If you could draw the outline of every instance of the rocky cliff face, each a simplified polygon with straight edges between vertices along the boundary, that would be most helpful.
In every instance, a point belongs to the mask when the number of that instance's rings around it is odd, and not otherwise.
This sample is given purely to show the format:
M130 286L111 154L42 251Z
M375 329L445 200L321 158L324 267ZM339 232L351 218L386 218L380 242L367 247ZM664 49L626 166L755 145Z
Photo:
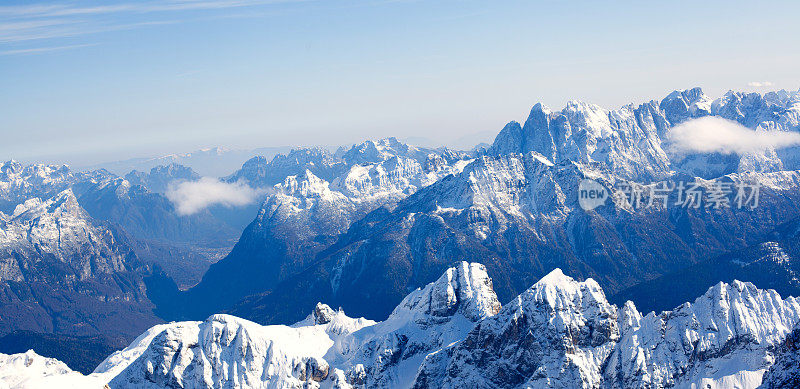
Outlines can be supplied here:
M409 294L394 310L387 320L357 331L338 339L326 355L326 359L345 372L351 383L371 387L409 387L413 381L418 368L427 355L462 339L477 322L494 315L501 309L490 280L483 265L462 262L455 267L449 269L438 280Z
M777 355L773 364L765 374L760 388L766 389L795 388L800 386L800 326L796 326L793 330L778 347L776 351Z
M21 329L77 335L103 335L113 339L134 335L159 320L152 313L153 306L147 298L142 277L149 272L145 264L140 261L116 230L93 219L80 207L72 190L68 189L47 200L31 199L16 207L15 211L0 223L0 282L3 292L0 301L4 314L0 318L6 331Z
M779 345L800 317L800 305L794 297L783 299L773 290L759 290L752 284L735 281L731 284L719 283L691 303L685 303L671 311L658 315L652 312L643 317L628 303L622 310L623 325L622 337L605 368L605 379L615 387L623 388L655 386L662 387L695 385L699 387L756 387L761 381L761 376L774 360L774 346Z
M331 179L342 173L346 168L344 164L324 149L316 148L296 148L285 154L279 154L270 160L264 157L255 157L245 162L240 169L223 180L230 182L245 182L253 187L270 187L283 181L287 176L302 175L307 170L313 174L327 180Z
M12 214L15 207L33 199L46 200L66 189L71 189L81 207L94 219L121 227L139 257L148 262L157 262L183 286L196 284L209 265L229 252L240 232L219 216L206 212L185 216L177 213L174 206L161 192L171 182L194 179L197 175L189 169L179 165L155 167L147 174L130 173L128 180L103 170L88 172L75 172L65 165L60 166L36 164L24 166L12 160L0 166L0 213Z

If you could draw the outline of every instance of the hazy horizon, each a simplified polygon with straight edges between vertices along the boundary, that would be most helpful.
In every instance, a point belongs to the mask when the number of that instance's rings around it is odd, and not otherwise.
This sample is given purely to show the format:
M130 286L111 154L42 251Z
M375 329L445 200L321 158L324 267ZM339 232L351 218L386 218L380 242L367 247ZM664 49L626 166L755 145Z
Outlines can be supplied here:
M402 139L423 139L431 145L467 144L462 138L490 139L510 120L524 121L531 107L539 102L556 109L574 98L610 108L662 98L672 90L701 86L708 95L718 97L729 89L741 91L797 90L800 53L793 49L800 41L792 26L800 4L777 1L760 3L757 11L718 1L703 3L628 3L620 8L591 2L359 1L206 0L147 2L62 3L49 1L27 2L14 0L0 7L0 79L6 90L0 101L0 126L4 140L0 147L2 159L67 163L81 165L186 152L218 146L236 149L288 146L336 146L392 136Z

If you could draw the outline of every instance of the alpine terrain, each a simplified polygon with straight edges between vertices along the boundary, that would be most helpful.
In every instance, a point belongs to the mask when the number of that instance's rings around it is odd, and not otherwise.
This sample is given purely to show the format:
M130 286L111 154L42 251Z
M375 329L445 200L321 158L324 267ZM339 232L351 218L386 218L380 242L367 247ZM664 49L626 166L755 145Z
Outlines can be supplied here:
M114 164L115 171L10 161L0 164L0 382L12 387L203 387L526 388L794 387L796 380L800 279L800 147L751 147L741 150L691 148L691 135L710 127L788 139L800 133L800 90L762 93L729 92L715 99L698 88L675 91L660 99L611 110L576 100L557 110L536 103L524 121L505 124L492 143L466 151L413 146L390 137L329 149L314 147L270 149L259 155L208 150L196 154ZM229 205L223 195L246 193L247 200ZM220 172L221 166L250 157L235 170ZM202 200L188 208L181 202L196 197Z
M111 355L87 376L72 371L57 360L44 358L32 352L1 356L0 380L6 384L27 387L62 387L67 386L125 388L201 387L422 388L439 387L508 388L545 387L586 388L717 387L756 388L763 382L765 387L790 387L796 354L796 325L800 320L800 302L791 296L785 299L772 290L762 290L747 282L719 283L700 296L667 312L641 314L631 301L619 307L608 302L601 287L594 280L576 281L557 268L501 308L484 265L460 262L426 287L410 292L383 322L352 318L320 302L307 318L291 326L279 325L264 326L229 315L212 315L203 321L181 322L153 326L126 348Z

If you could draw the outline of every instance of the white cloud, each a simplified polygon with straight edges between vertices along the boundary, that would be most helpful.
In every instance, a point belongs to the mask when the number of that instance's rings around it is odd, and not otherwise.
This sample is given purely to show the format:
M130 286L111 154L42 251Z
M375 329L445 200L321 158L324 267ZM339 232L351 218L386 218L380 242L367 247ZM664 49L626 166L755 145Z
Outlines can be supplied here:
M214 205L222 205L228 207L235 207L247 205L257 201L264 192L251 188L243 183L226 183L214 178L204 177L197 181L182 182L170 187L166 194L167 198L175 205L179 214L188 215L196 213Z
M771 148L781 148L800 145L800 133L774 130L754 131L736 122L716 117L709 116L687 121L671 129L669 136L674 151L692 153L711 153L716 152L726 154L743 154L751 152L758 152Z
M769 87L773 86L773 83L769 81L753 81L746 84L750 87L760 88L765 87Z

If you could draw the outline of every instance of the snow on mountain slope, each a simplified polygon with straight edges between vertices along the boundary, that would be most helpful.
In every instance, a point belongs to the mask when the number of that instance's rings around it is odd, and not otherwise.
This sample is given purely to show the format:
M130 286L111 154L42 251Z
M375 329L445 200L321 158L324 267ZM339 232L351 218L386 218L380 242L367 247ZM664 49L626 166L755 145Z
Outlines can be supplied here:
M394 138L387 138L375 141L367 141L347 148L342 146L334 155L321 148L297 148L286 154L279 154L270 160L263 157L255 157L245 163L239 171L224 179L229 182L243 181L254 187L268 188L280 183L290 176L302 176L309 170L313 175L331 183L338 181L337 190L349 191L348 197L367 197L373 194L368 188L380 188L389 184L390 189L403 191L408 184L398 186L400 180L417 180L416 186L430 184L442 175L431 174L445 169L459 161L468 159L469 154L443 149L434 149L420 148L403 143Z
M342 370L352 383L370 387L387 387L404 388L410 386L423 359L430 353L462 339L479 321L498 313L500 306L484 266L474 263L461 262L456 267L448 269L438 280L409 294L392 313L387 320L352 333L337 340L325 357Z
M267 198L256 218L256 222L263 225L278 226L290 225L300 238L310 239L319 235L330 235L342 232L348 227L348 222L363 212L359 210L352 200L340 192L331 189L329 183L316 176L307 169L302 176L289 176L281 183L274 186L275 193Z
M512 121L502 130L488 151L495 155L536 151L555 163L567 160L581 164L602 164L608 171L621 178L647 181L668 177L673 170L707 178L712 178L739 171L778 171L784 168L784 159L789 169L798 169L800 160L798 148L782 150L776 154L775 150L767 150L763 153L739 156L734 154L684 154L671 150L668 135L672 127L691 119L707 116L715 116L734 121L754 130L800 131L800 91L792 92L781 91L766 94L729 92L714 101L699 88L673 92L659 102L653 101L636 106L631 104L615 110L607 110L595 105L571 100L561 111L553 111L539 104L535 105L523 126Z
M292 326L263 326L228 315L213 315L203 322L180 322L156 326L143 334L127 348L112 355L98 367L91 376L108 382L111 388L212 387L276 388L309 386L318 387L318 382L337 378L329 375L333 370L322 357L336 339L375 323L365 319L353 319L323 304L318 304L314 312L306 319Z
M99 380L86 377L77 372L73 372L69 367L56 359L43 357L31 350L25 353L10 355L0 354L0 389L28 389L69 388L103 388L103 383Z
M153 239L165 241L206 241L216 239L209 236L224 236L221 240L235 239L238 234L207 213L194 217L180 217L165 196L157 192L177 180L191 180L199 177L191 169L178 165L155 167L147 174L131 174L128 180L103 170L88 172L75 172L65 165L60 166L35 164L26 166L11 161L0 165L0 211L10 215L16 206L35 198L46 200L66 189L72 189L80 204L93 218L118 223L136 238Z
M606 380L621 388L656 386L673 386L720 387L755 387L761 382L761 376L774 360L774 348L783 340L800 318L800 303L793 297L782 299L774 290L759 290L752 284L735 281L731 284L719 283L691 303L685 303L673 310L657 315L653 312L642 317L630 303L622 309L622 337L605 369Z
M619 309L607 302L601 289L592 279L579 283L555 270L505 307L498 314L479 323L464 340L429 356L421 368L415 384L418 388L437 387L515 388L520 387L581 387L586 388L691 387L754 388L761 382L761 376L774 360L774 346L780 343L800 317L800 304L793 298L782 299L773 291L758 290L750 283L719 284L695 301L658 315L651 313L643 317L630 302Z
M280 181L272 186L255 219L245 230L238 243L227 257L211 267L199 284L187 293L192 306L202 307L186 315L176 315L177 319L202 317L219 310L228 309L245 297L269 291L279 282L297 274L315 261L316 255L333 243L337 235L346 232L353 222L382 207L390 207L420 189L436 182L443 177L460 172L469 162L468 155L447 150L422 149L403 144L393 139L370 141L354 146L338 155L331 155L321 149L298 149L285 156L277 156L268 164L264 158L249 161L236 173L226 180L240 180L252 186L267 185L280 177ZM312 304L298 312L302 315ZM314 302L324 299L317 296Z
M229 176L222 179L227 182L244 182L255 188L268 188L281 182L288 176L301 175L307 170L317 176L327 180L332 179L343 172L346 168L342 162L325 150L320 148L296 148L285 154L277 154L272 159L262 156L256 156L246 161L241 168Z
M606 302L602 291L594 280L579 283L567 277L559 270L555 270L501 309L498 314L482 321L460 342L429 356L425 361L414 384L416 388L438 387L505 388L528 387L598 387L602 382L601 368L619 338L616 308Z
M415 192L419 188L432 184L445 175L456 173L466 165L469 161L459 161L450 166L440 166L435 170L427 171L416 160L399 157L393 157L379 163L364 165L354 165L343 175L330 182L318 177L308 169L303 174L289 176L273 187L275 193L268 196L256 220L263 224L265 217L269 217L272 228L282 228L296 231L297 235L307 239L320 235L333 235L345 232L351 223L378 207L396 202Z
M553 268L561 268L568 274L582 278L593 278L612 293L725 252L742 247L768 233L777 225L800 215L800 176L797 172L745 173L722 177L719 182L742 180L761 184L759 207L755 209L675 207L677 190L671 194L669 207L633 208L615 185L628 182L598 170L570 162L552 163L538 153L532 152L524 155L480 156L458 173L446 177L398 202L396 206L380 208L354 223L327 248L315 257L312 269L287 280L270 293L251 299L235 309L237 314L265 323L289 323L297 320L319 300L333 301L357 315L379 319L385 318L409 290L435 280L443 270L462 258L475 258L487 266L495 279L495 287L501 299L511 299ZM614 195L603 206L589 212L579 207L577 189L583 178L593 178ZM285 310L287 298L303 309L290 313ZM708 190L715 181L699 180L697 184ZM303 285L316 285L314 290Z
M141 335L128 348L110 355L89 377L74 373L57 362L28 354L0 356L0 382L12 386L23 381L66 387L157 388L170 387L199 388L321 388L407 388L514 388L537 387L570 388L632 388L673 387L756 388L773 362L780 363L766 375L765 387L784 387L792 375L796 338L787 336L800 320L800 304L794 297L783 299L771 290L760 290L748 283L718 284L691 303L684 304L671 311L642 315L630 301L620 308L607 302L603 290L591 279L579 283L556 269L501 309L483 265L460 263L434 282L409 294L386 321L377 323L363 319L352 319L322 303L305 319L292 326L264 326L228 315L214 315L201 322L182 322L157 325Z
M39 388L57 387L66 388L163 388L170 387L193 388L319 388L322 381L327 386L350 387L344 381L341 371L337 372L322 358L337 338L375 323L364 319L350 319L341 312L336 312L321 304L312 316L314 321L293 326L263 326L228 315L213 315L203 322L179 322L155 326L141 335L126 348L111 355L88 377L74 372L58 361L35 356L32 352L7 356L0 354L0 385L6 384L10 387ZM327 310L325 320L316 315Z
M77 200L71 190L67 189L50 199L43 201L38 198L33 198L16 207L9 220L3 227L0 239L0 250L9 251L25 251L33 253L55 255L59 260L67 262L77 261L74 267L79 270L79 276L83 279L89 276L92 269L87 260L90 253L100 251L112 259L97 271L113 271L121 269L122 255L114 255L112 246L106 244L96 247L95 242L102 244L107 232L98 229L91 225L88 214L79 206ZM0 280L10 278L0 276Z
M84 382L88 386L108 382L111 388L144 387L242 387L273 388L296 387L382 387L409 387L425 354L461 339L478 321L495 313L501 308L491 287L491 282L482 265L463 262L457 267L449 269L438 281L411 293L396 310L391 319L379 324L365 319L352 319L322 303L305 319L291 326L263 326L227 315L213 315L203 322L183 322L158 325L145 332L128 347L108 357ZM393 344L394 349L383 349Z
M389 158L381 162L362 165L353 165L345 175L336 178L332 184L335 188L356 202L363 202L384 203L392 200L396 201L412 193L417 189L431 184L446 175L456 173L462 169L471 160L459 160L448 162L438 155L432 154L422 164L414 159L397 156Z
M335 337L374 323L363 319L350 319L343 315L335 315L328 323L306 326L291 327L281 326L263 326L227 315L213 315L203 322L186 322L170 324L152 338L142 353L110 381L110 387L148 387L157 388L169 386L190 387L262 387L266 388L295 387L321 381L328 377L330 366L322 357L332 344ZM107 365L113 371L114 363L105 363L94 372L103 375ZM132 345L137 352L142 346Z
M315 234L335 235L342 232L354 221L380 206L397 202L422 187L432 184L442 177L460 171L467 163L464 155L454 153L447 150L439 151L418 148L401 143L393 138L376 141L368 141L350 148L339 159L320 149L297 149L285 156L279 155L266 165L262 159L255 159L245 164L240 171L228 178L229 181L242 180L252 186L272 186L273 195L268 195L260 213L275 218L273 225L278 228L293 229L315 228L321 230Z
M412 159L422 164L431 158L431 156L438 156L450 161L464 158L465 153L451 150L446 148L439 148L435 149L431 148L419 147L404 143L393 137L373 141L369 140L360 144L354 145L349 148L342 147L336 152L348 166L359 165L366 165L383 162L391 159L397 157L405 159Z
M607 111L595 105L571 100L563 110L554 112L539 104L535 105L523 127L514 122L506 126L497 137L489 152L495 155L518 153L538 152L551 161L558 162L567 160L584 164L599 162L606 163L612 172L625 178L663 178L669 174L669 158L662 149L658 131L666 125L666 121L654 102L635 108L627 106L615 111Z
M48 198L67 188L76 181L77 177L66 165L54 165L34 164L25 166L14 160L0 163L0 211L7 213L12 212L15 206L33 197Z
M216 309L237 307L237 312L258 321L292 323L318 300L359 293L351 289L371 290L341 303L350 313L383 319L408 291L434 280L440 272L465 255L473 255L503 271L495 279L499 295L508 299L557 266L568 274L594 278L612 293L732 249L740 249L778 224L799 215L796 173L763 172L790 166L771 152L760 155L727 155L693 154L685 158L671 152L667 141L672 127L692 119L712 116L736 121L752 129L796 131L798 93L754 94L731 93L714 101L697 88L673 93L663 99L609 110L575 100L557 112L535 105L524 125L508 123L486 154L468 156L447 151L415 148L388 138L341 149L336 155L308 151L243 168L240 177L255 173L249 182L282 183L288 173L300 184L307 172L328 183L328 190L338 193L339 212L305 199L300 191L288 196L284 191L268 200L270 209L291 210L286 218L275 212L274 224L259 222L243 234L240 247L209 272L209 281L247 278L250 269L277 269L277 276L241 284L247 287ZM744 211L676 209L639 212L621 204L615 193L613 206L586 213L576 205L578 183L585 178L597 179L607 188L628 181L648 183L670 180L692 181L696 175L710 179L731 174L768 181L782 174L785 182L764 196L758 210ZM311 265L316 267L297 283L331 284L331 290L315 289L291 315L251 316L248 311L277 312L284 298L266 296L281 282L288 282ZM411 263L430 263L438 266L424 278L417 277ZM392 278L390 283L361 279L367 262L379 277ZM283 285L293 301L311 289ZM354 303L368 294L375 304L365 304L374 310L358 311ZM327 232L311 240L302 237L315 230ZM447 241L446 255L433 247ZM393 274L398 268L410 270L409 276ZM398 290L386 291L384 286L397 284ZM232 289L206 286L206 290ZM310 280L310 274L326 278ZM207 301L205 291L199 301Z
M35 198L28 200L23 205L18 205L0 230L0 253L2 253L5 271L0 276L0 281L24 281L29 270L19 258L53 257L56 261L66 264L74 273L78 281L87 280L99 274L108 274L125 270L125 262L128 252L120 250L111 231L93 224L90 217L79 205L71 190L68 189L45 201Z

